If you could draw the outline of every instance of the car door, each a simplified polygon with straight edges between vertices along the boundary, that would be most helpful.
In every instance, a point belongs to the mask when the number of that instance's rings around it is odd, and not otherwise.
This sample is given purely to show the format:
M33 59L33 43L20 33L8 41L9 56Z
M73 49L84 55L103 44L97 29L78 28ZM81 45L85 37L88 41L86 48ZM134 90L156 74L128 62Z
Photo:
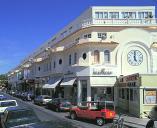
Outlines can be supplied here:
M80 106L78 110L78 111L77 115L82 118L86 118L87 116L86 115L88 110L87 109L85 106Z
M52 100L51 107L54 111L56 108L57 99L53 99L55 100Z

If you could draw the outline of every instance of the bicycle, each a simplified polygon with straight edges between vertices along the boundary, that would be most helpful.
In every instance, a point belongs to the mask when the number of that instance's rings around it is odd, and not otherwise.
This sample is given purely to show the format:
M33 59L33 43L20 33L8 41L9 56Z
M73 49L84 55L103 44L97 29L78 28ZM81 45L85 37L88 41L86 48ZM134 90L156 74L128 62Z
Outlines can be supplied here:
M118 119L114 119L113 123L111 127L112 128L124 128L124 116L128 116L124 114L119 114Z

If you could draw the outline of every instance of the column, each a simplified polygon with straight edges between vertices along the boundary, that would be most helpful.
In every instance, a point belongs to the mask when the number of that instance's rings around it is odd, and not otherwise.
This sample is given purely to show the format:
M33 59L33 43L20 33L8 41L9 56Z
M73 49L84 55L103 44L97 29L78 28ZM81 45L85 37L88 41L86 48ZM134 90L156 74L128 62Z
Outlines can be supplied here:
M87 101L91 101L91 91L90 80L87 80Z
M80 105L81 105L82 99L82 92L81 83L79 79L77 82L77 104Z

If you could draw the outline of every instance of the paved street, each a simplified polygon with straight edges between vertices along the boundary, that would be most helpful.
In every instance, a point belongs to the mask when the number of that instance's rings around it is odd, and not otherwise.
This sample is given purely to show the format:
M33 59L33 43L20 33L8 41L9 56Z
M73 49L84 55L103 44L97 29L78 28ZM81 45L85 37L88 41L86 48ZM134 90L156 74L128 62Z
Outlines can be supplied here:
M9 96L11 95L6 94L8 98L9 97L11 99L16 99L19 105L25 107L29 107L33 109L36 112L37 116L41 119L39 120L46 121L51 121L51 120L59 123L61 121L65 121L73 124L75 127L79 128L101 128L98 126L96 125L94 121L92 122L93 121L77 120L72 120L68 118L68 112L62 112L58 113L51 110L46 109L42 106L38 106L33 104L32 102L22 101L22 100L15 97ZM102 128L108 128L112 125L110 124L105 124L105 125L101 127Z

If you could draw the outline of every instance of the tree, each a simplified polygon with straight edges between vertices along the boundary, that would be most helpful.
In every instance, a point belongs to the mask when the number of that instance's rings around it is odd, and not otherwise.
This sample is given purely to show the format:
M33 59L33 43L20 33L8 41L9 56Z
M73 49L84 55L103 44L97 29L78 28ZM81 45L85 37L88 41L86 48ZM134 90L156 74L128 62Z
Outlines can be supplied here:
M0 77L0 86L7 86L8 82L8 79L6 74L1 74Z

